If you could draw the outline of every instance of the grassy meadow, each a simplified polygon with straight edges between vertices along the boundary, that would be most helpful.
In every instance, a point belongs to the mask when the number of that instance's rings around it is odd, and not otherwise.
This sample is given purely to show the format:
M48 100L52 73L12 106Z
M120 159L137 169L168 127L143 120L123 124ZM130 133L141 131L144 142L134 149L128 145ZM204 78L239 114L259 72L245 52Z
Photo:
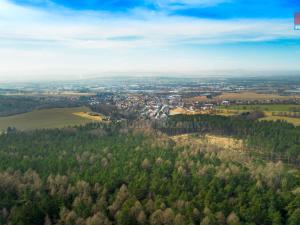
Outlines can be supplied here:
M28 130L50 128L58 128L71 126L78 125L82 125L96 120L92 119L94 118L79 116L86 112L90 112L90 109L86 107L78 107L74 108L57 108L37 110L27 113L20 114L12 116L0 117L0 131L5 131L9 127L14 127L20 130Z

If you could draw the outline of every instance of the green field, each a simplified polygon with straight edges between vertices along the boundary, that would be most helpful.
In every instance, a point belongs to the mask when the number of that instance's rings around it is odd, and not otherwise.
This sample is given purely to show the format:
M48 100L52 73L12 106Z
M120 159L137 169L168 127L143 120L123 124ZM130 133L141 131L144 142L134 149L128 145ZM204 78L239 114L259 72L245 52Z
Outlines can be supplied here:
M221 109L235 110L244 111L258 110L262 111L275 112L286 112L293 111L295 110L300 111L300 105L286 104L264 104L260 105L241 105L223 106L218 107Z
M296 126L300 126L300 118L295 118L287 116L277 116L272 113L278 113L285 112L289 113L294 112L300 112L300 105L290 104L263 104L261 105L242 105L222 106L218 107L219 111L223 113L223 115L228 115L228 116L241 113L243 112L259 110L257 111L263 111L265 115L265 117L260 119L261 120L269 120L274 121L279 120L283 120L293 124Z
M49 128L58 128L77 125L82 125L87 123L92 122L92 120L78 116L77 116L72 113L81 112L87 112L91 110L86 107L77 107L75 108L58 108L46 109L38 110L27 113L4 117L0 117L0 131L5 131L9 127L14 127L20 130L27 130Z

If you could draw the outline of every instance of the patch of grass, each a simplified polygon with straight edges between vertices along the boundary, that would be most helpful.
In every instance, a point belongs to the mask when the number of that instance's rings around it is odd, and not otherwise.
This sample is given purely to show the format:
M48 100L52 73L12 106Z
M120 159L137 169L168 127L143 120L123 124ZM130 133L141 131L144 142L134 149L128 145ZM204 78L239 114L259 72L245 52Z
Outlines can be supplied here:
M196 135L197 134L183 134L174 136L171 137L176 143L181 144L186 144L190 145L193 144L208 145L215 146L221 149L228 150L241 151L245 148L244 147L243 141L235 138L230 137L207 134L206 135L201 137Z
M81 125L94 121L88 118L84 118L80 116L74 115L74 113L83 112L83 111L87 112L91 111L86 107L78 107L74 108L57 108L37 110L27 113L4 117L0 117L0 131L5 131L9 127L14 127L20 130L28 130L50 128L58 128L72 126L77 125Z
M296 126L299 126L300 124L300 118L295 118L280 116L267 116L263 118L258 119L260 120L275 121L280 120L285 121L292 124Z
M170 110L170 115L187 114L187 112L184 108L178 107L177 108Z
M103 116L102 116L99 114L88 112L74 112L73 115L79 116L83 118L89 119L95 121L103 121Z
M237 115L243 112L244 111L235 110L221 109L217 109L215 112L216 115L227 116L232 116Z
M236 150L241 151L239 150L243 149L243 142L240 140L235 138L222 136L210 135L206 135L205 137L208 143L215 145L221 148L223 148L229 150Z
M173 109L170 111L170 115L176 115L180 114L189 115L201 114L205 114L208 113L200 110L192 110L192 111L185 108L180 107L176 107L178 108Z

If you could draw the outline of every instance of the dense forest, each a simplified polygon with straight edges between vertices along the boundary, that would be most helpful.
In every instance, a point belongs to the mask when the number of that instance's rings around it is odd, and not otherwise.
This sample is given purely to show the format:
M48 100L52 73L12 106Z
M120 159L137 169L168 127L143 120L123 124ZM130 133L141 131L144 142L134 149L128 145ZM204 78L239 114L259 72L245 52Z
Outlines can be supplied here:
M232 136L243 139L248 148L253 150L257 150L268 154L272 157L280 157L285 159L289 162L299 165L300 161L300 127L296 127L289 123L282 121L259 121L251 117L254 115L247 115L234 116L230 117L215 115L182 115L172 116L169 120L164 123L156 123L154 127L170 135L178 134L199 132L202 133L209 133L228 136Z
M115 124L90 124L83 127L25 132L11 130L0 136L0 224L23 225L127 225L141 224L158 225L237 225L299 225L300 217L300 174L298 170L287 167L281 162L276 163L260 160L250 159L237 152L220 150L203 145L192 145L174 142L165 134L148 129L131 129ZM223 134L226 121L207 122L205 129L218 130ZM244 135L234 127L232 120L233 135ZM289 124L283 124L283 132L289 128ZM278 124L274 123L275 131Z

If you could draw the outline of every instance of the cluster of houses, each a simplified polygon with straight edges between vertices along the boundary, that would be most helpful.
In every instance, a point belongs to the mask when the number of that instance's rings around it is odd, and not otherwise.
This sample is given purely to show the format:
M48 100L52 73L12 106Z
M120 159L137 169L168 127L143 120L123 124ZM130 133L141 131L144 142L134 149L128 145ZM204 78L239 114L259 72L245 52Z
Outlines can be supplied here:
M150 93L137 94L123 93L125 94L117 93L116 94L110 93L103 93L96 96L90 97L89 102L90 105L105 104L111 104L115 106L120 110L137 111L139 112L141 117L145 118L156 119L162 119L167 118L170 114L171 110L178 108L181 108L191 112L196 111L201 111L214 110L217 104L209 103L197 102L189 104L185 103L181 95L179 94L148 94ZM228 105L231 103L228 101L222 101L221 104L224 105Z

